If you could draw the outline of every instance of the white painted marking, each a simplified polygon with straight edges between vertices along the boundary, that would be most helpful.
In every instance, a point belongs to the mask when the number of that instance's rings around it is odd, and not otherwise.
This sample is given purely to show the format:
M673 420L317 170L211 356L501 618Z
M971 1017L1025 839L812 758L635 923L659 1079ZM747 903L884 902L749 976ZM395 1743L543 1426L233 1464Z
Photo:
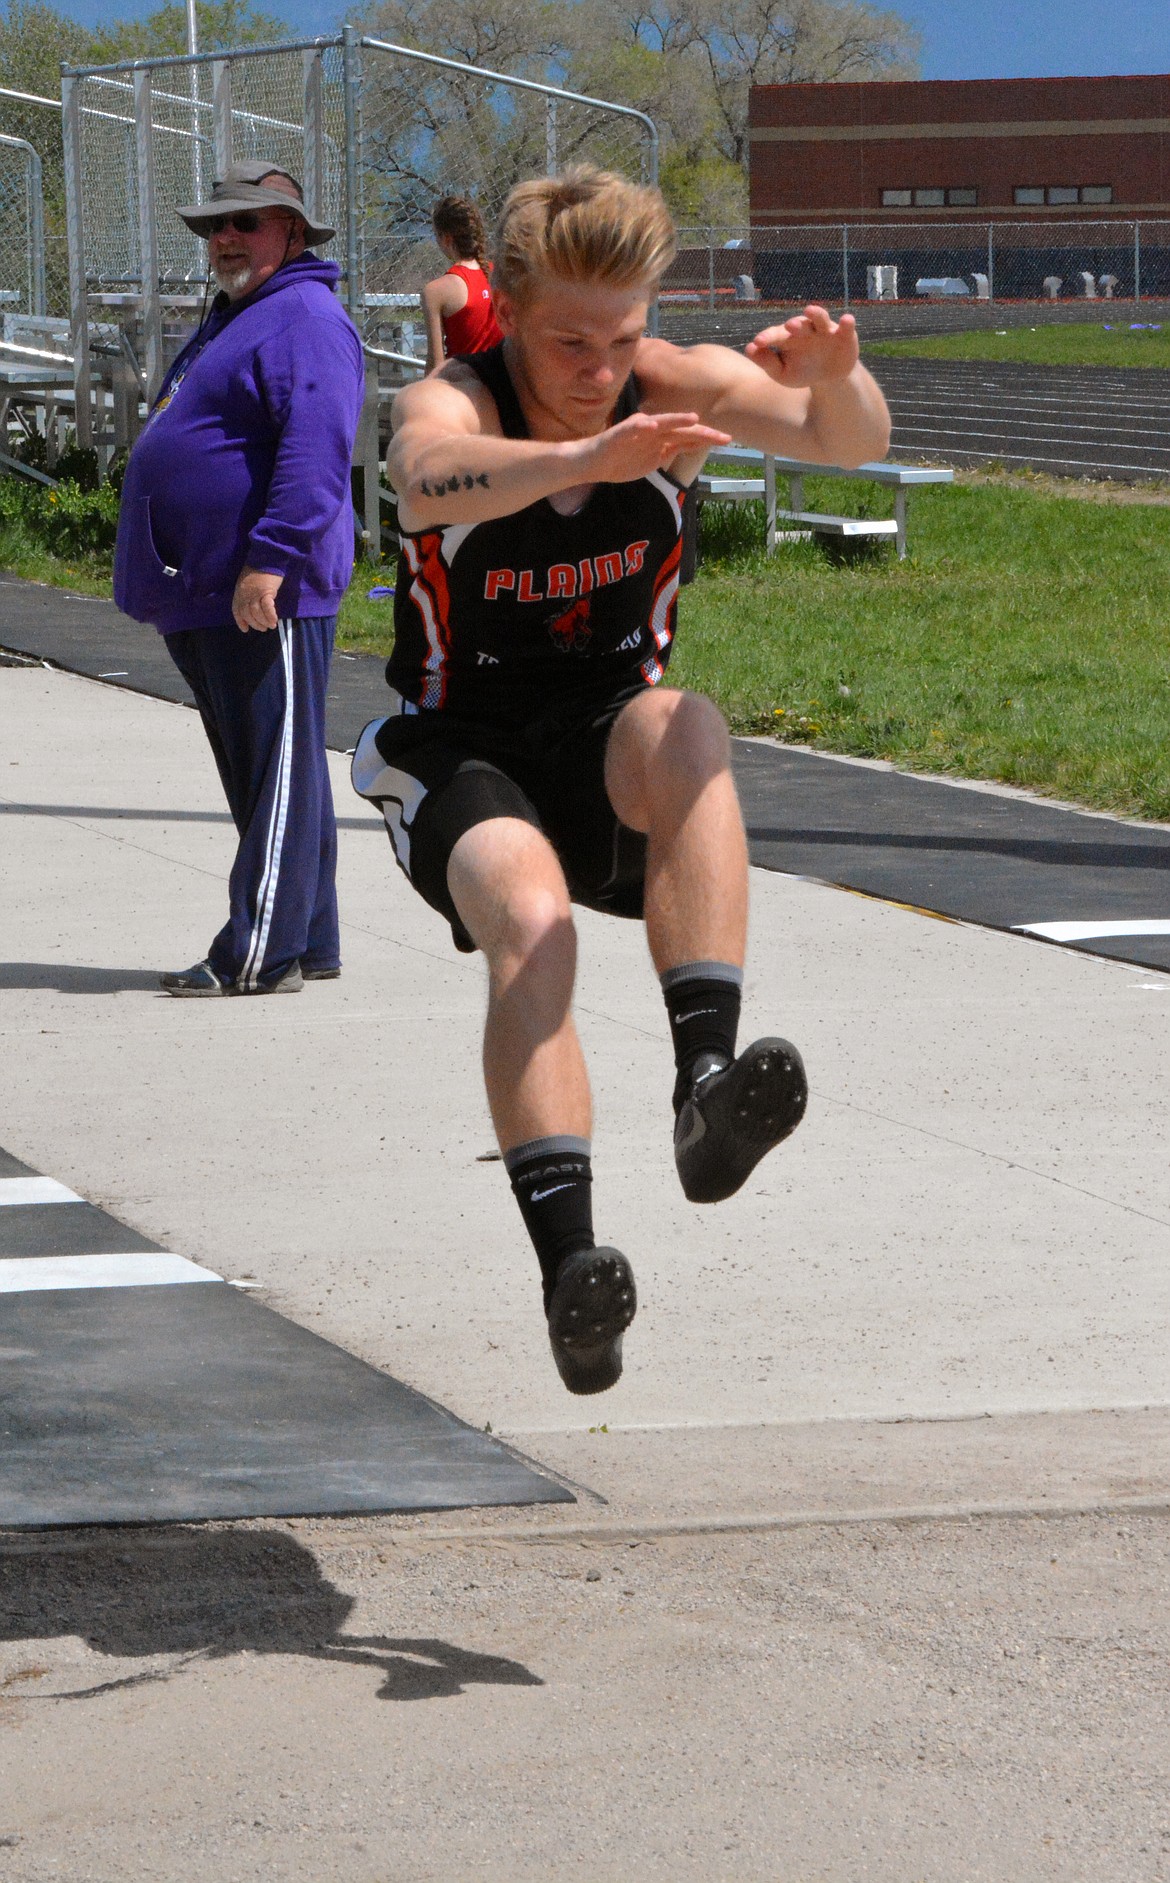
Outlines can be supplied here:
M76 1203L84 1200L59 1182L49 1177L33 1176L0 1179L0 1207L38 1204Z
M41 1257L0 1260L0 1294L35 1291L114 1287L137 1287L222 1281L222 1276L169 1252L141 1253Z
M1128 919L1085 921L1055 921L1013 925L1013 932L1023 932L1060 942L1069 942L1114 936L1170 936L1170 919Z

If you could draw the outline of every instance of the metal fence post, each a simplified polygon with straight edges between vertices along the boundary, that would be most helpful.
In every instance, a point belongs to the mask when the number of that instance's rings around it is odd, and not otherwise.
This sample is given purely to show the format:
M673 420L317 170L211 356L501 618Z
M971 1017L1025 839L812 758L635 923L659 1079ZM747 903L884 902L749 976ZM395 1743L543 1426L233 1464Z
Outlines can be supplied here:
M988 228L987 259L988 293L989 303L995 300L994 285L994 256L993 237L994 225L989 223Z
M1134 300L1136 304L1140 299L1140 225L1135 219L1134 228Z
M211 66L212 82L213 146L216 178L222 178L232 164L232 68L228 61L216 59Z
M715 303L715 272L713 238L713 230L708 226L707 233L708 265L708 303L709 309L713 310Z
M305 204L311 218L320 222L324 213L324 111L322 63L320 53L316 50L303 52L304 107L303 112L303 183Z
M162 378L162 338L155 195L153 133L151 96L152 84L150 71L138 69L133 72L133 90L138 173L142 308L147 401L153 402Z
M30 312L43 316L46 312L46 278L42 165L40 155L30 148L28 155L28 218L30 257Z
M365 387L362 411L355 443L355 462L362 470L364 525L362 533L364 557L375 564L381 558L380 438L379 434L380 392L377 361L367 356L365 363Z
M88 449L92 444L92 421L90 401L90 357L87 312L80 120L80 97L77 80L67 75L62 76L62 103L71 330L74 364L75 434L78 447Z
M343 91L344 96L346 205L345 210L346 272L346 305L352 319L360 326L360 299L358 275L357 156L357 94L360 83L360 35L352 26L345 24L342 37Z
M551 178L556 175L558 166L557 149L557 100L550 95L546 100L546 175Z
M842 228L842 257L843 279L843 307L847 311L850 305L848 227L846 223Z

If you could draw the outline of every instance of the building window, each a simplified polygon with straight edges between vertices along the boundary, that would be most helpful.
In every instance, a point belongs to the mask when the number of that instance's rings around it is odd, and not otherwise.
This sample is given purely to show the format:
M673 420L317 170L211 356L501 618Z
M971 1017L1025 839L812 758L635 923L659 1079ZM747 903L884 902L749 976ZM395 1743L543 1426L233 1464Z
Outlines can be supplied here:
M1043 206L1045 199L1044 188L1028 186L1026 187L1016 187L1014 191L1014 203L1019 206Z
M1083 186L1080 191L1080 199L1083 204L1111 204L1113 200L1112 186Z
M1051 206L1074 204L1079 201L1079 189L1075 186L1050 186L1047 190L1047 203Z
M978 191L974 188L962 187L960 188L949 188L946 192L946 198L948 206L976 206L978 202Z
M945 191L940 188L918 188L913 191L914 206L921 207L940 207L945 205Z
M883 207L910 207L912 203L912 191L907 188L894 188L892 189L883 189L881 193L881 203Z

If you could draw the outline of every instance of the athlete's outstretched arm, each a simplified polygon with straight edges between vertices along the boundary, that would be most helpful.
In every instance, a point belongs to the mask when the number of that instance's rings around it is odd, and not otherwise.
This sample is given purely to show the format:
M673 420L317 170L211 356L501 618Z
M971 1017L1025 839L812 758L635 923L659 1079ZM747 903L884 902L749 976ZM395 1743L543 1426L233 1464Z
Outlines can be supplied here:
M639 413L595 437L555 441L506 439L499 434L494 405L488 394L463 382L464 369L455 366L404 389L396 398L393 416L394 435L386 461L387 476L399 496L399 518L404 530L482 522L514 513L541 498L586 483L632 481L673 462L683 452L703 454L714 445L729 442L729 433L701 422L696 411Z
M890 419L881 389L860 362L855 322L848 314L836 323L822 306L810 305L803 314L760 332L741 354L722 346L661 349L661 380L656 370L657 398L678 404L687 390L708 422L729 432L738 442L780 455L847 467L884 457L889 445Z

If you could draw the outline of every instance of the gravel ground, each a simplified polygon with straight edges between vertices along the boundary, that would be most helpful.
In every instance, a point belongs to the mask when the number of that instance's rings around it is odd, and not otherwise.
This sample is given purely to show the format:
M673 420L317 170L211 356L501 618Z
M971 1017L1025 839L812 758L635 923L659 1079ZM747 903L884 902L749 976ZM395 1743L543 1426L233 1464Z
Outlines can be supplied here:
M1167 1720L1169 1525L1161 1515L828 1526L786 1533L566 1543L440 1541L388 1521L9 1538L0 1547L0 1883L188 1883L194 1877L360 1883L460 1878L887 1880L892 1883L1152 1882L1170 1877L1170 1733Z

